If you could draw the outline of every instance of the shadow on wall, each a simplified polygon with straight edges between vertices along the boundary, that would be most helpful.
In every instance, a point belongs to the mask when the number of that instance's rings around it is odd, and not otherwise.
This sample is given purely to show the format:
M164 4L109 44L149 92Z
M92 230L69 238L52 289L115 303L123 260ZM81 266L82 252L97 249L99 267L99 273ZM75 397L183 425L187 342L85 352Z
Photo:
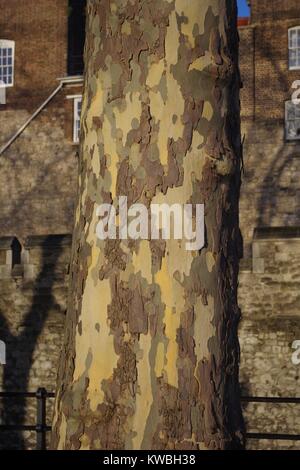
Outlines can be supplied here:
M272 110L284 109L285 101L278 101L276 90L281 90L281 94L287 101L291 99L292 91L291 87L292 83L288 73L288 68L282 67L278 60L273 60L275 52L272 44L255 39L255 54L259 59L258 64L264 63L268 77L260 77L254 80L255 91L252 95L254 108L254 114L252 123L246 117L247 128L244 148L245 164L244 180L242 186L242 199L244 203L241 216L249 210L253 215L251 222L254 228L267 226L300 226L300 189L298 184L300 175L300 141L285 141L284 119L272 116ZM272 83L276 94L272 96L273 91L265 85L264 79L269 79L276 76L276 83ZM256 101L255 94L257 95L259 101ZM249 252L249 245L245 248ZM273 69L270 74L269 67ZM261 104L265 102L265 108Z
M299 267L291 250L287 249L290 233L295 233L294 227L300 226L300 141L285 141L284 102L291 100L293 73L288 71L287 54L282 45L274 41L270 29L260 24L254 28L255 40L255 60L249 55L246 62L241 54L241 69L246 85L242 99L242 122L246 135L244 150L245 172L240 201L242 226L245 243L244 251L246 264L240 277L239 298L243 319L239 329L241 348L240 386L242 395L263 396L295 396L299 395L298 374L290 359L290 345L299 328L299 318L295 313L298 301ZM299 429L295 424L300 421L296 407L290 410L281 405L243 403L243 411L247 432L298 433ZM247 449L276 449L277 441L260 441L248 440ZM244 30L244 58L251 45L249 30ZM257 250L252 251L252 242L266 240ZM279 34L287 28L286 23L278 28ZM293 443L279 442L283 449ZM247 75L250 69L256 76Z
M7 392L12 391L28 392L28 387L31 368L33 363L33 354L39 338L51 309L59 307L56 303L53 294L53 285L55 281L55 268L62 250L59 244L55 244L55 249L52 250L49 257L49 247L54 236L50 236L45 238L42 244L42 256L41 268L32 288L33 292L33 297L31 307L25 315L19 328L20 334L13 334L10 330L6 317L3 312L0 312L0 337L6 344L6 363L4 370L2 383L3 391ZM25 420L27 405L25 398L21 397L17 399L5 398L2 402L2 413L1 420L2 424L23 425ZM16 449L21 450L26 448L22 431L10 432L3 431L0 436L0 448L5 449Z

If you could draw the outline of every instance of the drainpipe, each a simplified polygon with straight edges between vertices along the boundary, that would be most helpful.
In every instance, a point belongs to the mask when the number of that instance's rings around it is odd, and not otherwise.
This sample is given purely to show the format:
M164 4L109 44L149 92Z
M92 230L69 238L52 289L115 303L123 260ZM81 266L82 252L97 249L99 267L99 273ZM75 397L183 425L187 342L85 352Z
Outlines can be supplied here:
M62 88L65 83L79 83L83 81L81 76L76 76L78 77L67 77L59 79L61 81L60 82L58 86L51 94L42 104L30 117L22 126L0 150L0 157L10 146L23 132L33 120L47 105L55 96Z

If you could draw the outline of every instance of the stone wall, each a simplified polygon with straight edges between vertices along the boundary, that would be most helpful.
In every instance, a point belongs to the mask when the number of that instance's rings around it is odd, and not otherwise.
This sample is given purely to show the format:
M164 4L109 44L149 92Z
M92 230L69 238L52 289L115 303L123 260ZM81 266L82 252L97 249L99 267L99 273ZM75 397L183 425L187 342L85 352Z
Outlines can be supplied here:
M243 396L280 397L300 397L300 365L294 365L292 361L292 355L294 351L292 347L293 342L300 339L300 229L295 228L291 229L286 228L276 229L268 228L255 231L252 247L253 255L251 260L242 260L239 281L239 297L243 315L243 319L240 326L241 360L240 379ZM244 406L244 414L248 432L300 434L300 406L289 404L260 404L248 404ZM299 449L299 443L290 441L259 441L248 440L248 448L275 449Z
M26 238L23 248L21 264L12 267L9 262L12 258L9 239L0 239L0 339L6 343L6 365L0 367L0 382L2 391L34 391L43 386L49 391L55 391L57 367L63 333L66 303L71 236L35 236ZM1 399L1 422L8 424L36 424L36 400L31 398L25 399ZM19 449L23 447L30 449L35 448L36 436L34 432L16 433L7 433L0 435L0 449ZM49 400L47 414L49 425L51 421L53 400Z

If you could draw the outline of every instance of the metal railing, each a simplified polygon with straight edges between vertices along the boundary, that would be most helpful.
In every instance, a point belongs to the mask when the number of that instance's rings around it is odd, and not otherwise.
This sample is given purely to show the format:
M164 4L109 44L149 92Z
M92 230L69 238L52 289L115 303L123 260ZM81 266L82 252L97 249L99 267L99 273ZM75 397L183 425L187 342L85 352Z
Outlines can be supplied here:
M241 398L242 403L250 403L283 404L300 404L300 398L296 397L292 398L293 397L249 397L245 396ZM246 432L246 439L276 440L296 441L300 440L300 434L273 433L260 433Z
M46 390L45 388L40 388L35 392L0 392L0 398L6 398L10 399L15 398L36 398L36 424L30 425L23 424L21 425L12 425L0 424L0 432L5 431L36 431L36 450L46 450L46 434L51 430L51 426L47 425L46 403L48 398L54 398L55 394ZM245 396L241 398L242 403L290 404L300 404L300 398L282 397L249 397ZM267 433L260 433L246 432L246 439L278 440L300 441L300 434Z
M5 398L9 399L18 398L36 398L36 424L31 425L23 424L17 425L9 424L0 424L0 432L5 431L36 431L36 450L46 450L46 436L47 432L51 430L51 426L47 426L47 422L46 403L48 398L54 398L56 394L49 392L44 388L38 388L36 392L0 392L0 398Z

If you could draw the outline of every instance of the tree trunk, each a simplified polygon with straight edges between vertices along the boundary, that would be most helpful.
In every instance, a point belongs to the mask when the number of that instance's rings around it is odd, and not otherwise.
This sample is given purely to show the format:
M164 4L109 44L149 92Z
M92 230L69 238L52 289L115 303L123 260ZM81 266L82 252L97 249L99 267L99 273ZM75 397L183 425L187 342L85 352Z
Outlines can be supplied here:
M83 98L79 192L74 234L65 342L60 365L52 442L55 449L223 449L242 447L243 442L243 425L240 406L238 378L239 351L237 329L240 313L237 303L237 282L240 241L238 218L241 146L240 142L238 48L235 0L88 0L87 20L85 92ZM154 203L205 204L205 246L199 251L188 251L180 240L98 240L96 233L98 204L117 202L118 196L128 196L128 205L138 202L149 206Z

